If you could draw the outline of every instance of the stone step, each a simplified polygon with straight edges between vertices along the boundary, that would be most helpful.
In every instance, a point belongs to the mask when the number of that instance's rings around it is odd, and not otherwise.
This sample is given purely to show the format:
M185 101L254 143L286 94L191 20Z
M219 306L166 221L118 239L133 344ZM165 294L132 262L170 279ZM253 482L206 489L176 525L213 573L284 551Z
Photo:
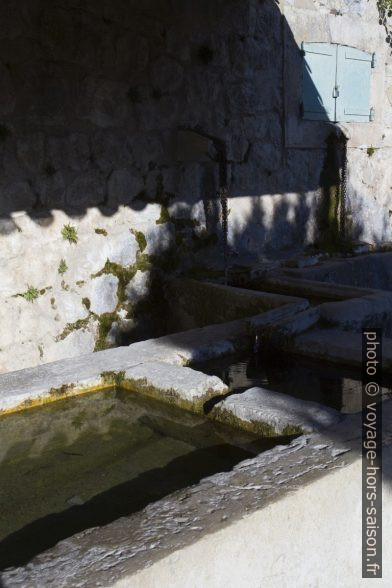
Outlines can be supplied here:
M338 364L350 365L358 368L362 368L362 334L334 329L318 329L303 333L294 338L293 352L302 355L327 362ZM392 373L392 339L387 338L383 338L382 345L382 367L383 373Z
M258 387L254 387L243 392L230 395L215 405L210 414L214 419L265 436L283 436L297 434L317 432L321 430L337 424L342 418L339 412L333 409L317 403L296 398L283 393Z

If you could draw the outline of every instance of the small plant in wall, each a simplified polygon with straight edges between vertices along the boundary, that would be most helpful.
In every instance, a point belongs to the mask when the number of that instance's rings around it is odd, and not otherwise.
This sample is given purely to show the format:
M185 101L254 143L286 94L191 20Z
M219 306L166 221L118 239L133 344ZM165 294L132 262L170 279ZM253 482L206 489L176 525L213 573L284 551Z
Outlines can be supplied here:
M377 0L377 5L379 16L379 24L383 26L386 34L385 40L388 45L392 50L392 32L391 23L389 19L392 17L392 0Z
M16 296L18 296L23 297L26 301L31 302L32 302L38 298L40 294L40 291L36 288L30 285L28 285L27 289L25 292L17 294Z
M77 231L75 227L69 224L63 226L61 233L63 238L71 243L77 244L78 238Z
M379 9L379 11L383 11L386 16L391 17L392 15L392 0L378 0L377 4Z
M371 157L373 156L375 152L375 148L372 146L371 146L367 148L367 154L370 158Z
M61 260L58 267L58 273L62 275L63 274L68 270L68 267L65 260L63 259L61 259Z

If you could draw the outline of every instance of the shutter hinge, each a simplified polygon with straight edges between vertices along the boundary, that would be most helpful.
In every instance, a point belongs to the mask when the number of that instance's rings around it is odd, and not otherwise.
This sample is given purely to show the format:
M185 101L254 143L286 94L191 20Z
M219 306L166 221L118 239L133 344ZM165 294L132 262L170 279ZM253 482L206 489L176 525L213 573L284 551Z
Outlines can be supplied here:
M333 98L335 98L339 97L339 86L337 85L335 85L333 89Z
M369 121L374 121L375 115L375 109L376 108L372 107L370 109L369 117Z
M375 68L376 64L376 54L377 53L373 52L371 58L371 68Z

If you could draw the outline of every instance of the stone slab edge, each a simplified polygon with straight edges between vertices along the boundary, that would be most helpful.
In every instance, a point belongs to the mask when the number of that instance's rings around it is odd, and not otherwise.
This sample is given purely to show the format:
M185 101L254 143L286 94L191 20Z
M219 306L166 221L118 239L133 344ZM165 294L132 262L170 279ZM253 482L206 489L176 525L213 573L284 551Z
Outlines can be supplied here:
M362 364L362 334L335 329L321 329L321 328L302 333L295 337L292 347L292 352L296 354L335 364L342 364L355 367L361 370ZM383 338L383 348L382 369L383 373L392 373L392 339L388 338Z
M366 288L359 288L336 283L332 283L319 280L312 280L304 277L281 274L277 274L264 278L261 283L263 288L275 291L278 289L294 296L300 296L319 297L324 299L339 300L344 300L352 298L365 296L379 292L381 290ZM285 270L290 272L293 270Z
M132 575L156 562L169 554L197 541L205 535L219 530L285 496L288 492L300 492L301 488L319 478L360 459L361 415L348 415L335 427L323 432L298 437L289 445L280 445L253 458L240 463L229 472L220 473L204 479L194 486L180 490L148 506L140 512L129 517L125 517L103 527L86 530L67 539L36 558L24 567L6 571L2 576L3 588L17 588L25 586L32 588L44 588L54 585L59 588L87 588L91 586L111 586L121 579L131 583ZM384 436L390 441L392 433L392 401L385 401L384 406Z
M175 366L185 366L193 363L223 356L248 349L251 335L251 320L247 318L195 329L136 343L129 346L116 348L49 363L36 367L0 374L0 413L10 412L26 408L30 406L60 399L67 396L99 390L113 385L113 379L100 377L104 373L117 374L144 364L155 362L169 364ZM263 321L266 327L282 317L297 313L307 301L299 301L271 310L251 318ZM170 395L157 393L166 402ZM195 409L200 410L200 401Z
M334 409L312 401L308 401L290 396L284 393L258 387L253 387L241 393L231 394L216 404L209 415L215 420L231 426L240 428L265 437L278 437L318 432L335 425L343 418L340 413Z

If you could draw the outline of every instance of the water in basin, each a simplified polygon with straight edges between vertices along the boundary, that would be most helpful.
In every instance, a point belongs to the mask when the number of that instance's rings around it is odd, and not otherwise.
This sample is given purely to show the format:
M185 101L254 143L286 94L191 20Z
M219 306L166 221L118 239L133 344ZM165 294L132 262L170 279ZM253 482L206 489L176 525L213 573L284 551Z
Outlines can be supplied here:
M229 387L232 392L242 392L254 386L282 392L295 397L329 406L344 413L352 413L359 412L362 408L362 398L361 371L342 366L335 366L301 358L275 353L273 354L247 355L234 355L199 363L193 367L207 374L219 376ZM391 379L385 379L383 390L383 398L390 397L392 392L392 384Z
M235 464L277 444L276 440L263 440L213 423L203 416L199 417L156 401L151 401L127 391L113 389L58 401L47 405L4 416L0 420L0 465L1 471L0 502L0 569L24 564L37 554L54 545L60 540L84 529L105 524L139 510L148 504L180 488L186 487L213 473L230 470Z

